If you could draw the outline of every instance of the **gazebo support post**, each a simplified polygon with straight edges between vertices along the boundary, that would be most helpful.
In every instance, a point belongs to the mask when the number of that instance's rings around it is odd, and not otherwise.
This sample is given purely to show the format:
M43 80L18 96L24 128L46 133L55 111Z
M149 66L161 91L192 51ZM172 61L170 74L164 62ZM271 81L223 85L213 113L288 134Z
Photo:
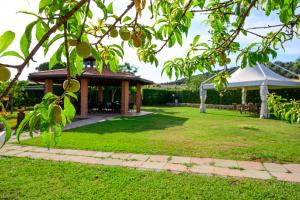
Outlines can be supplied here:
M205 103L207 95L207 90L204 89L202 84L200 87L200 98L201 102L200 107L200 111L201 113L205 113L206 111L206 107Z
M98 87L98 102L103 102L103 88L101 84L99 84Z
M136 100L135 98L136 103L135 101L136 107L136 112L139 113L140 113L141 109L142 100L141 96L142 98L141 91L141 85L142 84L138 83L136 85Z
M268 86L264 83L260 86L260 91L261 103L260 118L263 119L268 118L268 110L267 99L267 95L269 94L268 90Z
M80 82L81 82L80 95L80 118L87 118L88 116L88 79L81 79Z
M122 86L121 91L122 89L121 98L121 114L125 115L128 114L129 102L129 81L125 80L122 81Z
M243 87L242 90L242 104L245 105L247 104L247 88Z
M53 80L51 79L46 79L45 82L44 88L44 92L45 94L49 92L53 92Z

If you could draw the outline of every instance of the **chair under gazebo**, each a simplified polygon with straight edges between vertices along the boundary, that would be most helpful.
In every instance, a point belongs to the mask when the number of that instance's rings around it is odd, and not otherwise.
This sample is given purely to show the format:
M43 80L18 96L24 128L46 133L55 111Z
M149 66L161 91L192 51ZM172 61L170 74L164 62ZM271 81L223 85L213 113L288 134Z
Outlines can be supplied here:
M247 101L247 90L259 90L260 92L261 103L260 110L260 118L268 118L267 96L269 93L268 89L298 88L300 88L300 81L295 79L290 79L282 76L276 73L267 67L260 64L258 64L253 67L248 66L243 69L239 68L234 72L228 80L227 89L231 90L238 89L242 89L242 105L246 105ZM201 102L200 107L200 112L205 112L206 108L205 103L207 94L207 90L211 90L215 89L214 83L206 83L214 77L211 78L203 82L200 87L200 98ZM299 75L293 74L297 76Z
M131 73L121 72L112 72L109 68L104 68L101 73L96 69L94 65L93 58L89 58L88 63L85 59L85 66L81 75L76 78L80 81L81 87L80 92L80 103L79 107L80 113L80 118L87 118L89 109L88 88L90 86L94 86L98 87L98 98L96 98L97 103L101 104L103 101L103 86L121 86L121 91L120 106L115 106L115 108L111 108L118 111L124 115L128 114L129 110L129 98L130 100L129 90L130 86L136 86L135 102L136 112L138 113L141 111L142 97L141 91L142 85L146 85L153 84L153 82L142 78ZM62 84L67 78L67 69L58 69L56 70L51 70L36 72L29 74L29 80L40 83L44 83L44 93L53 92L53 84Z

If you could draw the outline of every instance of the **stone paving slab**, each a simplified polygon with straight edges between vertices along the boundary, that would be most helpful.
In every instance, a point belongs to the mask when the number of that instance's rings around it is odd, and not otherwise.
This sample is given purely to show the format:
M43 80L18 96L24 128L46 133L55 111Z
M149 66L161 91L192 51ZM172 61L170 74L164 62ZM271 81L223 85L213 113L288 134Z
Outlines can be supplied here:
M212 175L214 171L214 167L213 166L205 165L195 165L191 167L190 170L190 171L194 173L198 173L208 175Z
M105 165L116 166L122 166L123 161L119 159L114 159L109 158L105 159L101 159L99 162L99 164Z
M218 159L175 156L161 155L150 155L127 153L102 152L82 150L68 149L52 149L30 146L24 146L8 144L3 147L0 151L0 157L5 156L26 157L34 159L42 159L54 161L76 162L77 163L102 165L127 167L142 170L169 171L176 173L195 173L203 175L218 176L228 177L247 178L262 179L264 180L274 178L283 181L295 182L300 183L300 164L287 164L265 163L250 161L241 161Z
M214 167L213 172L214 175L225 176L239 177L243 177L242 172L241 170L227 168L221 167Z
M122 164L122 166L136 168L140 167L144 162L142 161L124 161Z
M300 164L284 164L283 167L284 167L288 170L293 173L300 173Z
M182 164L186 164L191 163L191 158L190 157L186 157L172 156L171 160L170 161L171 163Z
M288 172L286 168L284 168L281 164L273 163L265 163L263 164L266 169L267 170L271 172Z
M237 162L238 161L231 160L215 159L214 160L214 165L220 167L229 167L234 168L232 167L238 168L239 166Z
M93 156L93 157L106 158L110 157L113 153L114 152L96 152Z
M140 161L144 161L148 160L150 156L148 155L138 154L134 154L130 156L126 159L130 160L135 161L133 160Z
M188 172L188 168L184 165L180 164L168 163L161 169L172 171L187 172Z
M270 179L272 178L270 174L268 174L270 173L266 171L252 170L242 170L241 173L243 177L258 179Z
M154 162L167 162L169 160L170 156L158 155L152 155L149 157L149 161Z
M285 181L296 182L300 183L300 173L292 173L276 172L270 172L272 176L276 177L279 180Z
M149 169L158 170L162 170L163 168L166 164L167 163L159 162L144 162L140 167L144 169Z
M214 163L214 159L210 158L198 158L192 157L191 159L191 163L197 164L200 165L210 165Z
M132 154L128 153L114 153L109 157L116 159L123 159L124 160L129 158Z
M237 161L237 163L239 167L239 168L253 170L265 170L265 169L262 163L251 161Z

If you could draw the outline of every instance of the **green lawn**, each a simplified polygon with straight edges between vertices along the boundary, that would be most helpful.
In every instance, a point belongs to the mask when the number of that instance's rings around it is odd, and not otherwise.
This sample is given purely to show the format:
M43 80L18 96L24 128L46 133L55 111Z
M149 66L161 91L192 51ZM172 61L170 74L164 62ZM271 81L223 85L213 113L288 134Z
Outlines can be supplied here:
M154 114L142 117L128 118L121 118L106 122L87 126L71 130L63 134L61 142L57 147L62 148L73 148L105 151L126 152L130 152L152 154L162 154L219 158L249 160L258 160L280 162L300 162L300 125L291 125L283 121L271 120L263 120L259 119L255 116L240 114L236 111L229 111L208 109L206 114L201 114L197 108L177 107L149 107L144 109L145 110L154 112ZM34 138L34 139L22 142L22 144L35 145L39 146L44 145L41 138Z
M72 163L56 162L41 160L35 160L20 158L0 158L0 199L95 199L300 199L300 185L272 180L268 181L201 176L190 174L177 174L166 172L161 172L141 171L116 167L91 166Z

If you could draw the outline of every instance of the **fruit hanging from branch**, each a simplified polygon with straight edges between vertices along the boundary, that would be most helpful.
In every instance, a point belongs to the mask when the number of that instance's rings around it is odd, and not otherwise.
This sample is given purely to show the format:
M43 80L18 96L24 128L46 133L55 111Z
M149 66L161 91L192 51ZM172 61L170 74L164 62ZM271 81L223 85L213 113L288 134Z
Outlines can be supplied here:
M89 43L87 42L78 42L78 44L76 46L76 51L77 55L83 58L86 58L90 56L91 54L91 47Z
M79 81L75 79L71 79L70 81L66 80L63 83L63 88L66 92L70 92L75 93L79 91L80 89L80 85Z
M11 76L10 70L6 67L4 66L0 66L0 81L1 81L5 82L9 80Z

